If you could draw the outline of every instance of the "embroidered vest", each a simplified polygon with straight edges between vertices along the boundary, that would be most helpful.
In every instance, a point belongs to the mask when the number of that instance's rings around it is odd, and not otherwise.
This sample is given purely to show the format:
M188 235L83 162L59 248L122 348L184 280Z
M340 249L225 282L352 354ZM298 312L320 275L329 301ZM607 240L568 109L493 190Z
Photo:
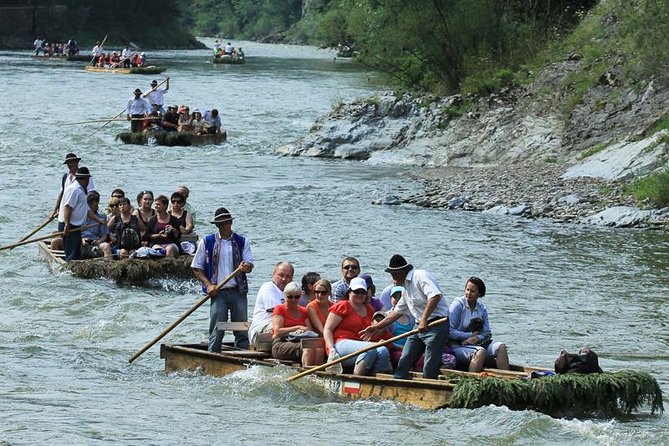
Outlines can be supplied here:
M220 236L217 232L204 237L204 244L206 255L204 268L204 272L208 279L213 283L215 278L216 283L224 278L217 278L218 264L220 248ZM233 269L236 269L242 261L242 253L246 243L246 239L237 233L233 233L232 241ZM243 294L248 293L248 281L245 273L240 273L235 278L239 292ZM206 294L206 288L203 284L202 289Z

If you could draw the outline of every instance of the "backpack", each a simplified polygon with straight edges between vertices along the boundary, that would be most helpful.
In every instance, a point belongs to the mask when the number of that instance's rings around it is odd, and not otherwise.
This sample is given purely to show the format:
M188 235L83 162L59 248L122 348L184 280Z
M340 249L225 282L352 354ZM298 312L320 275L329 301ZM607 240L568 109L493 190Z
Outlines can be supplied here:
M554 365L555 367L555 372L559 374L568 373L579 373L583 374L592 373L601 373L603 372L598 363L598 358L595 352L586 347L579 352L579 354L572 354L562 350Z
M140 237L138 233L129 223L125 223L120 231L120 235L118 243L119 248L126 249L137 249L141 244Z

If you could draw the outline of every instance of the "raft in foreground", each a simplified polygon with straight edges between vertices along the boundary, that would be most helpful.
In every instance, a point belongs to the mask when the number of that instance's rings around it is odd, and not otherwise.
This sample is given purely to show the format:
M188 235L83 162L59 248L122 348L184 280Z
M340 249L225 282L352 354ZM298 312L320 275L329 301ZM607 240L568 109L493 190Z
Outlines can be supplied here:
M85 65L85 71L92 72L114 73L117 74L158 74L164 72L168 68L164 67L153 66L137 67L124 68L122 67L100 67L89 65Z
M415 373L412 380L396 380L391 375L359 376L343 373L315 372L310 379L346 399L374 399L389 400L430 410L444 408L475 408L492 404L507 407L514 410L533 410L557 417L590 416L603 416L629 414L640 409L643 405L649 405L652 413L663 411L661 390L655 379L646 372L626 371L584 375L568 374L525 379L532 371L542 370L530 367L513 366L511 371L488 369L482 374L476 374L444 369L438 380L424 379ZM293 375L305 369L271 359L267 353L249 350L238 350L225 345L221 354L208 352L205 344L176 345L161 344L160 357L165 359L165 372L189 371L215 376L223 376L246 369L251 366L275 367L283 363Z
M145 258L114 260L106 260L101 258L64 262L64 251L55 251L51 249L50 241L39 241L38 246L40 254L49 264L52 271L69 270L76 277L89 279L98 278L104 278L111 279L119 283L142 284L151 279L172 278L170 279L187 280L192 279L193 275L191 267L192 257L188 255L181 255L175 258Z
M215 134L210 134L198 135L192 132L124 132L117 135L116 140L120 139L123 143L141 145L153 144L165 146L196 146L218 144L227 141L227 132L223 130L219 133Z

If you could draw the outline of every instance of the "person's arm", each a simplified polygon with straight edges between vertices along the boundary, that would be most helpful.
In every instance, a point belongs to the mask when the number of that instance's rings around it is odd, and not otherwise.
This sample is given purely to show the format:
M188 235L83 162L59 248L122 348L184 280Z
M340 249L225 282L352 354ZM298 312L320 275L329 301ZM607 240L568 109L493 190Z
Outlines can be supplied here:
M385 318L376 324L367 327L359 332L359 334L363 340L368 341L382 330L389 326L402 316L393 310L388 313Z
M192 267L192 270L196 278L204 285L206 289L207 295L209 295L216 289L216 285L211 282L206 275L202 269Z
M428 321L432 313L437 306L442 297L440 294L432 297L428 299L426 307L419 322L418 328L420 332L427 331Z
M67 236L69 233L70 228L71 224L70 222L73 208L66 204L64 207L64 213L63 217L64 219L64 228L63 235Z
M464 307L460 301L461 300L454 300L451 305L449 309L449 338L453 340L458 342L463 343L473 336L473 333L469 332L462 331L459 329L460 323L462 316L462 312L464 311Z
M63 195L63 189L61 188L56 200L55 205L52 211L51 216L53 218L55 218L58 214L60 205Z
M325 344L326 350L329 353L334 347L334 337L333 333L334 331L342 321L342 317L334 313L329 313L323 330L323 336Z
M324 331L324 327L319 317L315 308L311 306L307 306L307 311L313 330L322 335Z
M187 234L191 233L193 230L193 226L194 228L192 217L190 213L186 213L185 224L186 225L181 227L181 232Z
M170 77L167 77L166 80L165 87L163 93L164 95L169 89L169 83Z

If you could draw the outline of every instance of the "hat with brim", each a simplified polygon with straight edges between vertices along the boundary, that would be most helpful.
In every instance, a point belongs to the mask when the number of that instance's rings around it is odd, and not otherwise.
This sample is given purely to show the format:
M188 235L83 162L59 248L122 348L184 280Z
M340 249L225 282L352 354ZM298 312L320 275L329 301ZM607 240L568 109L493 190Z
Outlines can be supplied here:
M76 172L75 177L77 179L81 179L90 178L92 175L90 173L89 169L86 167L79 167Z
M398 254L394 254L391 258L389 262L389 266L383 270L388 273L407 271L414 267L406 261L404 257Z
M74 153L68 153L63 163L64 164L66 164L73 161L78 161L82 158L77 157Z
M366 292L368 288L366 283L364 279L359 277L356 277L350 280L349 289L354 291L359 290L363 290Z
M226 208L222 207L216 210L213 220L210 223L217 225L218 224L222 224L233 220L233 218L230 213Z
M138 87L135 91L134 89L134 94L142 94L142 92Z

